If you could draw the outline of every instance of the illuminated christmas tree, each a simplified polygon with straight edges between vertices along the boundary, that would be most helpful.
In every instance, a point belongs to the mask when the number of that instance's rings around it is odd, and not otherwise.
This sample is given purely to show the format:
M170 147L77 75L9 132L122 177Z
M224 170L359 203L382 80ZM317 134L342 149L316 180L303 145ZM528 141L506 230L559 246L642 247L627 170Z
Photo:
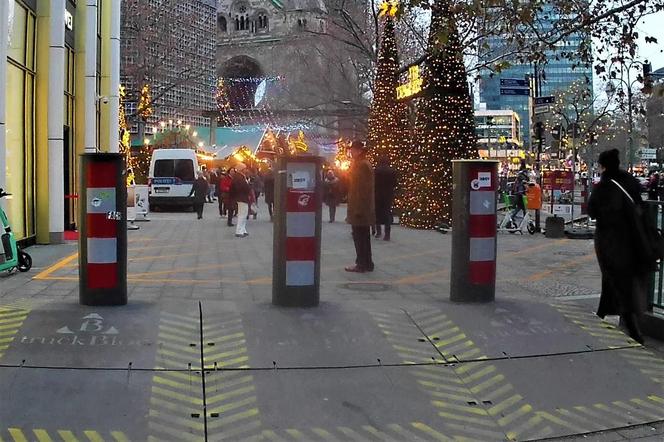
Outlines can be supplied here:
M137 113L143 121L146 121L153 115L154 111L152 104L152 100L150 88L149 84L145 84L142 88L137 109Z
M406 164L403 160L403 152L407 149L409 130L408 109L405 103L397 101L397 94L396 89L399 84L399 65L395 34L394 18L388 13L386 17L378 60L374 88L373 100L368 121L368 128L367 143L371 156L374 160L382 156L389 156L391 165L401 172L405 171L401 166Z
M431 229L443 223L450 224L452 203L452 160L478 158L472 101L469 92L462 50L453 14L450 10L448 0L438 0L433 6L427 57L423 77L424 93L418 104L414 145L408 154L409 173L404 177L405 189L401 206L403 210L400 218L401 224L415 228Z

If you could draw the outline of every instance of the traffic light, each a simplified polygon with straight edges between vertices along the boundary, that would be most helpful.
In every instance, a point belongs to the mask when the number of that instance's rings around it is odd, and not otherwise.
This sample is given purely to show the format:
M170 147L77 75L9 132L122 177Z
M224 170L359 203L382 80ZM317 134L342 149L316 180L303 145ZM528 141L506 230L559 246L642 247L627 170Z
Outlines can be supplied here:
M552 137L554 140L559 141L561 138L563 131L562 125L558 124L553 127L551 131Z
M643 85L642 92L645 94L652 94L652 77L651 75L652 71L652 67L650 62L644 62L642 66L643 70Z

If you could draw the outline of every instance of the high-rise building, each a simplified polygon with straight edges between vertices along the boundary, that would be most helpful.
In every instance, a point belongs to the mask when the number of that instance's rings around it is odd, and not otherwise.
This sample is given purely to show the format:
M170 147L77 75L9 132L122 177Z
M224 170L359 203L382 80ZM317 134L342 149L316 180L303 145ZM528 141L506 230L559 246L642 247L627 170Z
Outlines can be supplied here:
M582 63L580 59L574 59L573 54L577 53L581 45L591 45L590 35L576 32L558 43L556 51L547 50L545 54L547 58L547 64L538 68L542 87L539 96L552 96L555 92L566 90L579 81L588 82L588 87L592 90L592 80L593 74L591 65ZM524 143L528 146L531 140L529 101L528 95L501 95L501 79L517 79L524 80L527 75L534 78L534 66L530 64L523 64L507 56L505 61L511 62L511 66L498 74L491 75L490 71L486 69L481 70L480 91L480 103L486 103L486 108L512 110L518 113L521 121ZM493 36L486 39L487 45L479 55L480 63L486 62L512 49L506 44L506 39L500 36ZM558 19L557 14L553 8L545 5L540 13L539 21L543 31L550 30ZM563 58L562 53L568 54Z
M209 126L209 119L202 115L213 108L215 78L215 36L217 8L215 0L122 0L121 53L121 82L126 88L127 93L126 112L134 134L138 133L140 119L135 115L142 86L148 83L152 97L154 113L145 124L145 133L150 134L160 121L178 121L195 126Z

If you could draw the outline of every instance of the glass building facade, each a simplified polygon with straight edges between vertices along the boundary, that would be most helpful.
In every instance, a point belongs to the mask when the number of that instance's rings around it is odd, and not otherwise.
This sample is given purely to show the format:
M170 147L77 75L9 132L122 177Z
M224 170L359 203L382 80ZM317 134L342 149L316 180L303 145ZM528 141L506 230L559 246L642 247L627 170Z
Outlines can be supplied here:
M119 102L117 88L111 80L113 69L117 70L117 78L119 83L119 58L113 60L112 44L119 50L119 3L114 1L91 0L86 3L72 0L2 0L0 23L0 52L6 59L5 65L0 65L0 77L5 76L4 102L0 116L0 186L13 196L0 202L7 213L13 232L23 244L63 242L64 231L76 228L78 213L78 155L89 145L100 151L113 151L112 146L117 144L112 134L117 131L117 109L113 104ZM97 87L87 88L85 80L91 74L84 69L86 56L94 56L96 60ZM91 7L97 12L95 27L86 26ZM93 103L96 109L91 119L88 111ZM117 25L112 39L113 16ZM100 96L106 97L104 103L100 105Z
M574 82L590 80L589 87L592 93L592 80L593 74L591 65L582 65L579 60L559 57L562 52L572 54L577 52L581 44L590 44L590 36L583 34L573 34L557 44L556 51L548 50L544 53L547 57L547 64L538 68L544 73L541 86L540 96L552 96L557 91L567 90ZM500 95L500 79L517 79L524 80L527 75L534 78L534 66L530 64L522 64L508 58L504 59L513 65L498 74L491 76L491 72L485 69L481 71L480 89L480 102L485 103L487 109L513 110L519 114L521 121L521 128L525 145L529 146L531 140L529 102L529 97L521 95ZM486 49L480 56L480 62L491 60L499 54L509 50L505 39L495 36L486 39ZM550 30L557 19L556 12L550 7L544 7L539 18L543 31Z

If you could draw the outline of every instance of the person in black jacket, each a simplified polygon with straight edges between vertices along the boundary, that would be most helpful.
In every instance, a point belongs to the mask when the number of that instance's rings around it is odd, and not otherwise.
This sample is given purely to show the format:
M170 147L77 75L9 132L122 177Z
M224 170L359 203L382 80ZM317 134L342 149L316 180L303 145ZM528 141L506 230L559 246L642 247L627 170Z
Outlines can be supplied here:
M203 211L206 200L208 193L208 183L204 176L203 172L198 172L198 178L193 182L192 188L190 192L189 197L194 196L193 204L199 220L202 219Z
M597 314L600 318L610 315L619 315L630 336L638 342L644 343L639 326L640 316L646 309L648 271L642 260L642 251L637 247L636 226L636 207L642 205L640 184L630 173L619 169L619 150L614 149L600 153L599 158L601 177L600 182L595 186L588 203L588 215L596 220L595 249L602 276L602 291Z
M275 190L275 181L274 172L271 167L265 174L264 179L264 192L265 202L267 206L271 222L273 219L274 198Z
M375 206L376 216L375 237L380 238L382 234L382 230L381 226L385 225L385 235L383 239L390 242L391 234L391 227L393 215L392 210L397 182L397 175L395 170L391 168L387 157L380 157L375 172Z

